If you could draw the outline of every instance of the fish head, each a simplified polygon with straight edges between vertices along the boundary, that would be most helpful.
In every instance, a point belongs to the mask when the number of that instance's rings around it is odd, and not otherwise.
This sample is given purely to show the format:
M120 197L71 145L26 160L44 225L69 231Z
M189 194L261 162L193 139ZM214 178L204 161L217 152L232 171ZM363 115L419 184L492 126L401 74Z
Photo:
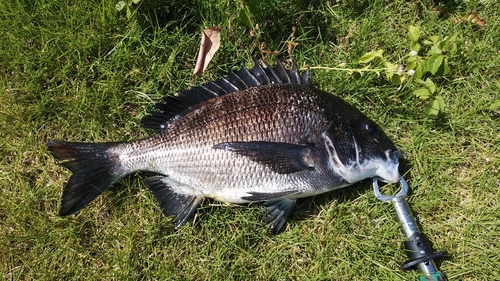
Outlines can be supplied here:
M328 153L330 167L340 176L349 183L353 183L367 178L378 177L385 181L394 183L398 182L401 177L398 170L399 160L402 156L402 152L398 150L389 137L383 131L381 127L356 110L351 116L340 116L334 119L327 130L324 134L325 147Z

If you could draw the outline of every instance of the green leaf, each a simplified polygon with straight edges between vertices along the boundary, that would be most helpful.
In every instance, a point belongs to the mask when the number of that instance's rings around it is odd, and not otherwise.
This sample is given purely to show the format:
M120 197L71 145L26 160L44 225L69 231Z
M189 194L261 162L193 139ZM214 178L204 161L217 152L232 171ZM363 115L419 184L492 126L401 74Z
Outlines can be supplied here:
M415 80L419 80L421 79L423 75L422 66L421 64L417 64L417 67L415 69L415 75L414 73L413 77Z
M444 58L444 56L440 54L436 54L436 55L431 56L427 62L427 66L429 71L434 75L438 72L439 68L440 68Z
M444 111L444 99L441 97L443 96L437 95L439 96L435 96L433 100L430 103L426 111L426 114L431 115L438 115L439 113Z
M375 59L376 58L381 58L384 56L382 55L383 51L384 50L380 49L379 50L366 53L360 58L359 63L360 63L364 64L369 62Z
M126 5L125 1L120 1L115 5L115 9L118 11L121 11Z
M423 100L428 99L431 95L431 93L427 88L423 87L424 88L420 88L414 91L413 94Z
M441 76L447 75L449 72L448 58L446 57L444 57L444 59L436 74L436 75Z
M420 32L419 28L414 26L410 26L409 28L408 35L410 39L412 42L416 42L418 41L420 36Z
M253 22L253 18L252 14L248 5L244 4L242 4L239 15L239 23L251 30L253 30L254 26L255 26Z
M417 64L415 60L410 61L409 59L407 62L406 68L409 69L416 69L414 68L418 65Z
M458 40L454 42L451 49L450 54L450 55L454 55L461 47L464 43L463 41Z
M443 97L441 95L437 95L435 98L435 99L438 103L439 107L439 111L442 112L444 112L445 107L445 103Z
M261 0L242 0L241 2L239 14L239 20L240 24L246 27L251 30L253 30L255 26L254 19L254 15L259 11L258 7L260 3Z
M433 45L434 43L433 42L428 40L424 40L423 43L425 45Z
M456 52L458 48L456 43L453 43L450 51L450 55L454 55Z
M495 110L499 108L500 108L500 99L498 99L494 101L494 102L487 108L491 110Z
M132 3L135 4L139 4L141 0L132 0Z
M386 61L388 62L385 62L385 67L389 69L393 72L397 71L397 70L399 66L400 65L396 64Z
M424 60L420 63L422 63L422 74L425 74L428 70L427 64L427 60Z
M427 53L427 55L432 55L430 56L437 54L442 54L442 51L438 44L434 45L433 45Z
M420 44L416 42L412 42L410 46L410 50L413 51L414 51L418 52L420 49Z
M387 80L392 82L393 75L396 75L398 70L398 68L399 66L390 62L385 62L385 68L386 66L385 72Z
M415 80L417 83L422 85L429 90L431 94L435 93L436 89L436 87L432 80L429 78L428 78L424 81L420 79L417 79Z
M397 86L402 84L405 79L406 78L402 75L396 74L394 74L391 79L391 83L394 85L398 85Z
M435 45L439 40L439 36L430 36L429 38Z
M259 7L261 0L243 0L244 4L248 7L249 10L252 15L257 14L259 11Z
M450 36L445 38L443 41L449 42L452 43L456 41L458 35L459 34L455 33L454 34Z

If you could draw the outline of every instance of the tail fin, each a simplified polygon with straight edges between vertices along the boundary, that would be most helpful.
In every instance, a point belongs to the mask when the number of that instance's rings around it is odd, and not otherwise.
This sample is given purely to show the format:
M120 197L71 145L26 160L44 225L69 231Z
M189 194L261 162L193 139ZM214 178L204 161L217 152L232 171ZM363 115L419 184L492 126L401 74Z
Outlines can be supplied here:
M112 158L107 154L107 150L111 147L116 145L116 143L93 143L63 142L51 141L46 144L52 155L64 166L74 173L69 180L63 191L62 204L59 214L63 216L71 215L84 207L112 185L116 182L117 179L124 176L116 172L117 167Z

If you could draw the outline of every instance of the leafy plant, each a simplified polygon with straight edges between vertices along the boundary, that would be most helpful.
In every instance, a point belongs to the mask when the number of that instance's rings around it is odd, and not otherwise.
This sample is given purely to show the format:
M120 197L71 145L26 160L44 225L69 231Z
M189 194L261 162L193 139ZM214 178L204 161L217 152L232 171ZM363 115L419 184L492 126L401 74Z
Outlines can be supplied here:
M423 100L429 99L430 103L426 110L427 115L436 115L444 111L444 100L442 96L443 92L443 88L438 88L429 76L446 76L449 72L449 61L457 52L462 43L455 34L443 38L437 35L421 38L421 32L419 28L414 26L409 26L408 37L410 41L409 52L404 58L405 59L404 68L403 64L390 62L383 55L383 50L378 50L366 53L360 58L359 63L367 65L368 69L372 69L370 63L376 59L380 59L386 68L375 68L378 74L383 71L387 80L393 84L402 86L405 81L411 82L414 81L418 85L417 89L413 91L413 94ZM424 76L427 79L423 80Z

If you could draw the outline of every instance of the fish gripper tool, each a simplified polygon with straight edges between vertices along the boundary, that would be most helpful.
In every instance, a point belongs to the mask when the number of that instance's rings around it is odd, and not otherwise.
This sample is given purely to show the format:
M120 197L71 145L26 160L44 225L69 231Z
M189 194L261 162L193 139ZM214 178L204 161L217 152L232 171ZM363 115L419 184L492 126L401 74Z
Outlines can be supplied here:
M382 194L377 183L381 179L375 177L373 180L373 187L376 198L383 202L392 202L394 205L399 219L402 224L405 234L409 240L404 242L405 251L409 259L400 266L400 269L406 270L416 266L419 271L426 275L418 277L420 281L445 281L447 280L444 274L440 271L438 269L433 260L434 259L448 255L447 251L439 252L433 252L429 241L425 235L421 233L412 214L405 197L408 193L409 187L406 181L401 177L399 182L401 185L401 189L393 196L389 196Z

